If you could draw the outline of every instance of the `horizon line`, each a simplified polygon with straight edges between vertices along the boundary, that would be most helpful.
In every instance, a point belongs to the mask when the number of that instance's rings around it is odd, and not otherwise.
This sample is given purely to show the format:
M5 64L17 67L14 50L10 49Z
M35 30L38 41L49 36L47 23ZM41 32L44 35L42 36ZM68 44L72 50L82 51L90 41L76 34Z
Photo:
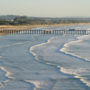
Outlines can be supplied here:
M25 15L21 15L17 14L19 15L15 14L8 14L4 15L5 14L1 15L0 16L23 16L30 17L43 18L90 18L90 16L64 16L58 17L50 16L52 17L48 16L33 16Z

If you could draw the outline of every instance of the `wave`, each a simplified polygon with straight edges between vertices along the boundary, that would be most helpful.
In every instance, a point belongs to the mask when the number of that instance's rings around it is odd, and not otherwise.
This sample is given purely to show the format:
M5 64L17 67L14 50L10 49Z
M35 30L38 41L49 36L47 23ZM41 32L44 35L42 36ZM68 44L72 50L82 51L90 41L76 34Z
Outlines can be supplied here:
M34 86L34 90L40 89L41 87L44 83L45 82L41 82L33 80L25 80L25 82L28 82L33 84Z
M54 37L50 37L52 38L49 38L46 42L32 46L31 48L30 46L30 52L35 58L35 59L39 61L39 58L37 53L33 51L38 47L40 47L51 42ZM25 80L26 82L30 82L31 83L35 86L34 89L35 90L37 90L39 87L39 89L43 87L43 86L47 84L48 83L46 83L42 81L29 80ZM50 62L45 62L46 65L55 66L56 66L56 64L48 63Z
M76 73L78 72L82 72L87 71L83 69L85 68L80 68L80 69L75 71L75 70L70 69L66 69L62 67L60 67L60 71L64 72L64 73L73 75L74 77L80 79L80 81L82 81L85 85L86 83L86 86L90 87L90 82L84 79L84 77L82 77L78 74Z
M39 61L38 56L34 51L35 48L42 46L48 43L50 43L53 38L52 36L50 39L49 38L47 42L36 45L35 45L30 48L30 52L34 57L35 55L35 58L37 61L38 59Z
M70 46L71 45L76 45L78 43L84 42L83 41L88 39L89 37L89 35L85 35L77 37L74 41L70 41L70 42L64 44L63 48L60 49L60 51L65 53L69 55L71 55L84 60L86 61L90 61L89 59L74 53L69 52L68 49Z
M65 67L61 66L57 65L59 64L54 64L50 62L43 62L46 64L54 66L58 68L59 70L60 68L60 71L66 74L68 74L74 76L76 78L77 78L83 83L87 86L90 87L90 82L85 79L85 78L80 75L81 73L85 73L86 71L86 69L85 68L81 68L75 69L76 68L72 69L68 69L70 68L65 69ZM38 58L39 56L34 50L38 48L36 47L40 47L47 44L52 42L52 40L56 38L53 38L55 37L51 38L45 43L42 43L31 47L30 49L30 53L34 54L32 55L35 56L35 59L38 60L40 59ZM82 42L84 40L80 40L78 39L82 37L75 38L77 39L74 38L74 42L73 40L72 42L70 36L68 39L70 39L68 42L69 43L64 43L64 44L63 48L61 46L60 52L68 53L66 51L65 49L67 48L64 48L64 47L68 47L68 45L78 42ZM71 57L74 56L73 54ZM70 56L71 54L69 52ZM56 43L55 41L54 43ZM76 40L78 41L75 41ZM49 47L50 47L50 46L49 45ZM65 55L66 55L66 54L65 53ZM78 75L78 73L79 73L79 74ZM67 54L67 55L68 55L68 54Z
M1 81L0 83L0 87L3 87L8 83L13 80L17 80L15 79L17 78L13 77L13 72L12 74L9 70L8 71L6 67L2 66L0 66L0 70L6 73L5 74L4 77L5 75L5 80ZM7 45L1 46L0 45L0 49L3 48L7 48L12 46L24 44L29 42L31 41L27 41L23 43L21 42L16 43L8 45L10 44ZM0 56L0 59L4 57L2 56Z
M14 77L12 77L12 73L7 70L6 68L1 66L0 69L4 71L5 72L6 72L5 76L9 78L14 79Z
M90 60L89 59L78 55L74 53L70 53L68 50L68 47L70 47L70 45L75 45L75 44L83 42L83 41L88 39L89 37L90 39L90 36L88 35L85 35L77 37L74 41L70 41L70 42L64 44L63 48L60 49L60 52L62 52L68 55L70 55L76 57L85 61L89 61L90 63ZM80 73L85 72L87 71L83 68L79 68L78 70L68 69L63 68L65 67L60 67L59 65L60 71L61 71L67 74L71 74L72 75L76 78L77 78L81 79L79 80L86 84L86 86L90 87L90 81L88 81L83 77L79 74L76 73L80 72L78 73L82 72Z
M82 77L78 74L76 73L80 72L84 72L87 71L83 68L81 68L77 70L69 69L65 69L64 67L58 66L56 67L59 68L62 73L63 71L63 73L71 75L78 79L87 86L90 87L90 82L84 79L84 77Z
M0 87L2 87L8 83L10 81L15 79L15 78L11 76L14 75L5 68L6 67L0 66L0 69L5 72L5 77L7 77L7 80L0 82Z

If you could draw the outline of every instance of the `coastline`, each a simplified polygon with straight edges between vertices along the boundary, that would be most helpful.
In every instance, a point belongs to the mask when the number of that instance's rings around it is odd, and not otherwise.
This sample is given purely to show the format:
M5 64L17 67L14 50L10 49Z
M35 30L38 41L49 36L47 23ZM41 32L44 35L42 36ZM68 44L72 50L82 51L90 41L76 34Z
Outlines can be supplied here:
M60 73L64 73L67 76L67 75L73 76L74 73L73 72L69 73L69 71L68 72L66 68L64 68L59 65L57 65L57 71L60 70L59 75ZM28 80L28 79L26 80L27 83L32 84L33 87L34 87L34 90L35 88L40 88L40 82L38 82L38 80L35 80L33 81L33 79ZM75 79L78 81L79 81L79 78L82 84L84 84L84 86L88 87L89 84L87 85L87 82L85 80L83 81L82 77L79 76L79 75L75 76ZM39 43L37 45L35 44L36 47L41 47L46 44L52 43L50 41L54 41L52 39L49 39L47 41L45 40L45 43L44 42L40 42L40 44ZM45 63L45 62L41 62L42 63L49 66L53 66L53 67L56 67L56 64L50 63L50 62ZM54 49L55 47L53 48L53 47L50 48ZM61 47L63 43L61 43ZM34 47L33 45L31 48ZM66 70L67 72L64 72ZM57 79L57 78L54 78L54 79ZM41 85L41 88L43 85ZM57 40L58 38L56 38ZM63 41L60 39L61 41ZM38 62L37 60L36 62ZM85 83L82 83L85 82ZM67 41L65 40L67 42ZM68 39L69 39L69 38ZM57 42L56 43L57 43ZM65 42L64 42L65 43ZM33 56L34 56L34 55ZM35 56L36 56L36 55ZM36 59L36 58L35 59ZM67 58L66 59L67 59ZM40 62L39 63L40 63ZM52 79L53 79L53 78Z
M84 25L90 25L90 23L69 23L67 24L59 24L45 25L0 25L0 31L4 30L15 30L13 31L18 30L25 30L32 29L33 30L35 28L48 27L57 27L68 26L79 25L83 26ZM3 36L8 34L9 33L1 32L0 32L0 36Z
M65 23L67 24L57 24L45 25L47 24L41 25L0 25L0 30L4 29L5 31L5 29L8 30L12 29L15 30L23 30L24 28L24 30L36 28L45 27L55 27L62 26L66 26L79 25L90 25L90 23L67 23L69 24Z

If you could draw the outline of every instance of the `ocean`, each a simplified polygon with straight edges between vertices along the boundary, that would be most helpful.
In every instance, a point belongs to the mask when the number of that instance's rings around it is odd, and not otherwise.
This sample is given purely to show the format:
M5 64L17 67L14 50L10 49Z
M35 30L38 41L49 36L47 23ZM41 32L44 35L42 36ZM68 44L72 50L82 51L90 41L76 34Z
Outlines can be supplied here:
M90 44L90 35L47 35L21 34L19 35L15 34L17 35L12 35L0 36L0 90L90 90ZM52 27L38 28L41 29L67 29L79 29L84 30L82 29L89 30L90 26L90 25L74 25L72 26Z

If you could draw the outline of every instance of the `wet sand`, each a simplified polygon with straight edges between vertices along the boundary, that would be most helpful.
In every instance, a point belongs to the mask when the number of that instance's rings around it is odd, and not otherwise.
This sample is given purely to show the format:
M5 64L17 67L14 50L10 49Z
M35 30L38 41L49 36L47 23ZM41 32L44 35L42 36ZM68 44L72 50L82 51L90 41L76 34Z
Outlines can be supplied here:
M2 30L25 30L37 28L44 27L53 27L64 26L68 26L79 25L83 25L81 26L86 25L90 25L90 23L70 23L68 24L59 24L45 25L0 25L0 31L1 31ZM6 33L2 33L0 32L0 34L0 36L8 34Z

